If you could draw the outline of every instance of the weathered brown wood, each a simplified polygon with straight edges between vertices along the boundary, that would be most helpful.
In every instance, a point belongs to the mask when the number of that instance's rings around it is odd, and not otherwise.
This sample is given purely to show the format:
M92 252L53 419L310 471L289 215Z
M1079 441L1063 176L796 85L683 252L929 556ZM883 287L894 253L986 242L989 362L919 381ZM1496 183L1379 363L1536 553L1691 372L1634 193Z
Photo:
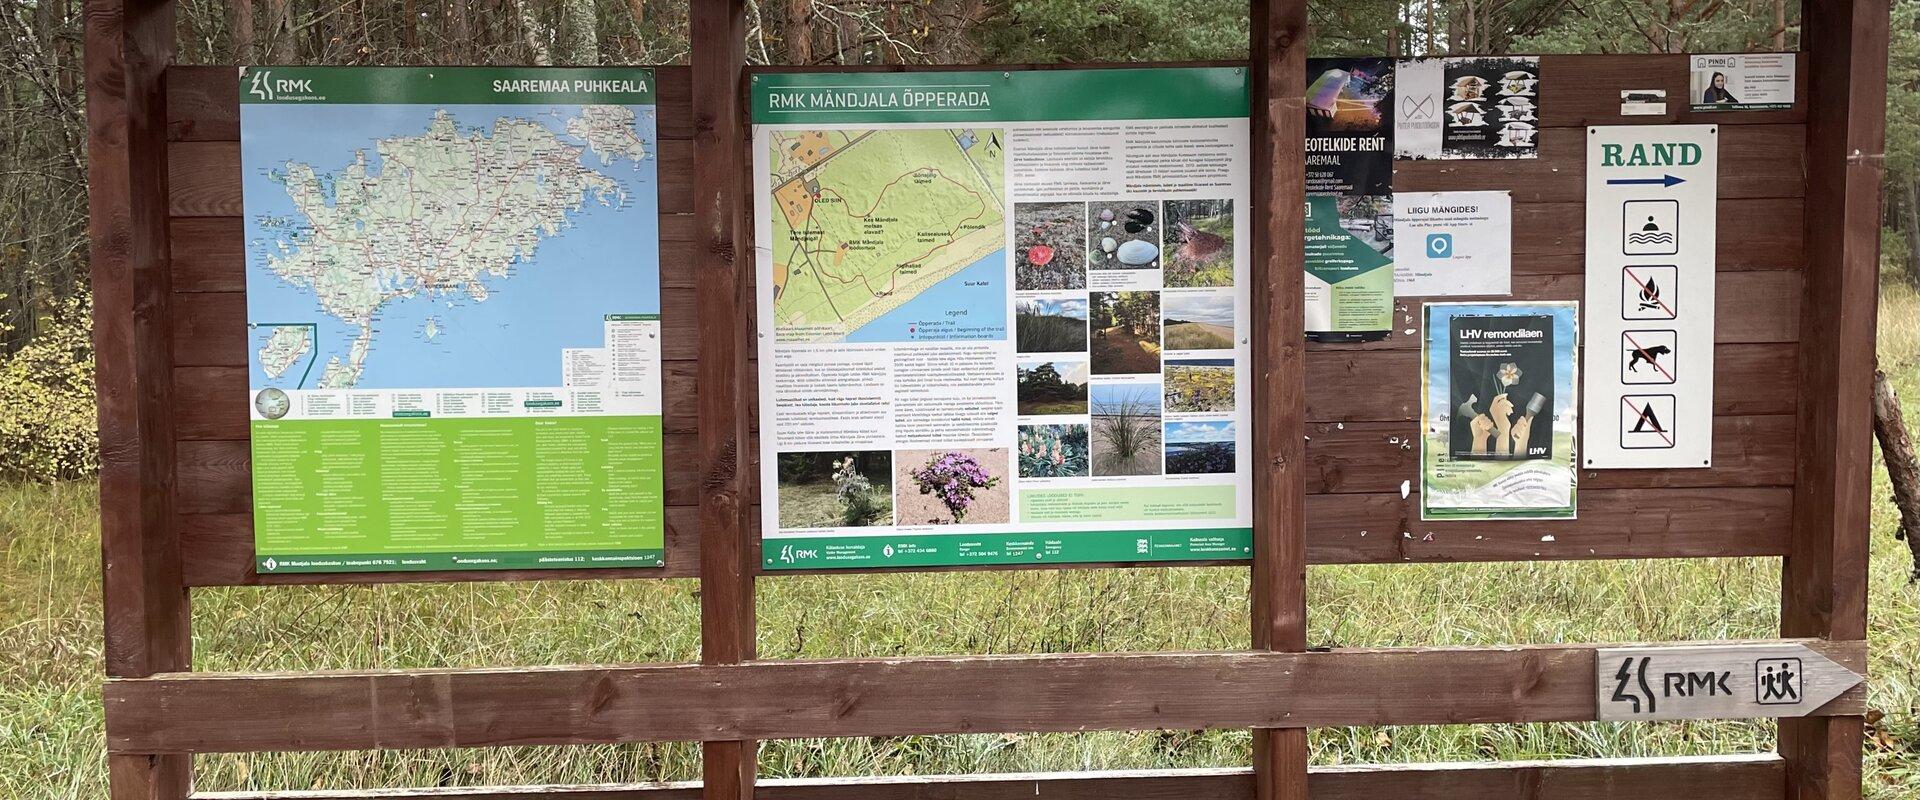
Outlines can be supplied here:
M172 57L175 8L171 0L88 0L85 5L85 82L88 160L89 230L99 438L105 670L108 676L136 677L191 668L190 616L172 505L174 465L171 386L170 268L168 263L164 69ZM180 800L190 791L192 763L188 757L123 752L108 759L110 793L113 800Z
M756 658L755 574L758 562L753 507L758 450L751 436L755 301L751 276L756 266L747 219L750 160L746 157L747 111L745 68L746 7L743 0L711 0L691 6L694 172L692 200L695 221L699 355L698 447L701 614L701 662L708 665L732 665ZM703 735L702 740L702 800L753 800L758 749L751 736Z
M728 665L667 665L255 674L183 673L109 681L104 692L109 752L219 752L450 747L978 733L1592 720L1595 715L1595 645L1539 645L1501 648L1337 649L1328 651L1065 655L754 662ZM1843 664L1864 665L1865 643L1795 640ZM1863 713L1865 689L1858 686L1817 713L1836 715Z
M168 137L173 141L237 141L240 137L237 69L230 67L196 66L172 66L166 72ZM687 66L654 66L657 137L662 140L692 139L691 96L691 72Z
M169 183L169 213L175 217L237 217L243 214L239 152L239 141L190 141L172 142L166 146ZM662 215L691 211L693 186L692 144L686 140L660 139L658 143L658 163L659 209Z
M1310 768L1308 779L1311 796L1317 800L1380 800L1384 798L1542 798L1553 800L1778 800L1783 794L1783 762L1772 754L1723 756L1361 765ZM756 791L766 800L1253 800L1252 772L1241 767L888 777L772 779L760 781ZM555 786L436 787L423 789L196 793L195 800L690 800L698 796L698 783Z
M1296 211L1305 205L1305 175L1295 167L1305 148L1305 83L1307 32L1307 0L1252 0L1250 14L1251 153L1250 188L1253 234L1250 251L1251 329L1264 333L1251 339L1253 503L1252 649L1297 652L1307 647L1306 612L1307 517L1305 434L1306 413L1304 291L1304 218ZM1255 800L1306 800L1309 747L1304 727L1256 727L1251 734Z
M1829 343L1819 354L1804 350L1796 383L1801 394L1794 524L1783 569L1781 631L1838 640L1865 640L1871 471L1871 390L1876 329L1879 229L1886 118L1888 7L1886 0L1814 0L1804 5L1803 56L1808 85L1806 241L1809 267L1802 329L1808 341ZM1781 721L1778 750L1787 761L1787 795L1796 800L1855 800L1861 796L1863 720L1858 718Z
M1442 160L1396 162L1394 182L1395 191L1511 190L1515 202L1581 202L1585 195L1585 131L1578 128L1549 128L1539 131L1539 158L1503 161L1494 169L1482 161ZM1806 126L1789 124L1763 125L1727 125L1720 131L1719 194L1721 199L1797 197L1803 195L1806 182Z

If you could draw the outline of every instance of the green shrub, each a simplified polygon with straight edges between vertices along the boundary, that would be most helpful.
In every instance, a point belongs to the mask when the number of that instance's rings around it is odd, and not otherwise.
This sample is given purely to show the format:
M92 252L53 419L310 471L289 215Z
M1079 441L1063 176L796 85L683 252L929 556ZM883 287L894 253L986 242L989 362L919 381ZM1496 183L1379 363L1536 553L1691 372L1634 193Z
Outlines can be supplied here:
M0 355L0 478L33 481L72 479L92 474L99 468L95 408L94 361L90 337L90 301L84 297L61 301L38 323L35 337L12 355Z

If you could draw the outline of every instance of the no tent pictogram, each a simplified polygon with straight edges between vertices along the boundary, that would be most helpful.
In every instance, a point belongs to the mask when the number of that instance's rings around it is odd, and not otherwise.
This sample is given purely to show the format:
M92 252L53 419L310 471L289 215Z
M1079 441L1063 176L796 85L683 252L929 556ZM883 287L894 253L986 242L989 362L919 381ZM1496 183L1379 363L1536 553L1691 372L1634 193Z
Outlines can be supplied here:
M1624 449L1673 449L1678 437L1671 426L1675 416L1676 399L1674 395L1626 395L1621 398L1620 433L1620 446Z

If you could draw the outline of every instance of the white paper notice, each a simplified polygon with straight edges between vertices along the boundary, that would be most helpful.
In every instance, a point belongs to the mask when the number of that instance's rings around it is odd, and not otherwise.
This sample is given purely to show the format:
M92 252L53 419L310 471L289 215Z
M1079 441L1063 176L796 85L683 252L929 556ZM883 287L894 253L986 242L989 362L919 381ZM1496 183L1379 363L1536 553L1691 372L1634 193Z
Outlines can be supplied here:
M1510 291L1512 225L1510 193L1503 191L1468 192L1401 192L1394 195L1394 239L1400 246L1395 263L1395 292L1397 296L1459 296L1508 295Z
M1582 369L1584 407L1580 463L1587 468L1699 468L1711 466L1716 247L1717 126L1707 125L1591 126L1587 153L1586 334Z

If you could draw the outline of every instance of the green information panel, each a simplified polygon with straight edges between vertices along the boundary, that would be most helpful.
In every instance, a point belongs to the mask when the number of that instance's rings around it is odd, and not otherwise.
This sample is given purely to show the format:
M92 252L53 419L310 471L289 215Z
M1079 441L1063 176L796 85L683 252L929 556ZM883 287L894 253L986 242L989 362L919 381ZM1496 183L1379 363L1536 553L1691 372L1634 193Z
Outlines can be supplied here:
M652 72L639 69L321 68L251 67L240 78L256 569L263 573L634 567L662 564L664 522L656 126Z
M1242 68L1184 68L1063 71L757 75L753 80L763 567L793 569L1244 559L1251 555L1248 251L1248 77Z

